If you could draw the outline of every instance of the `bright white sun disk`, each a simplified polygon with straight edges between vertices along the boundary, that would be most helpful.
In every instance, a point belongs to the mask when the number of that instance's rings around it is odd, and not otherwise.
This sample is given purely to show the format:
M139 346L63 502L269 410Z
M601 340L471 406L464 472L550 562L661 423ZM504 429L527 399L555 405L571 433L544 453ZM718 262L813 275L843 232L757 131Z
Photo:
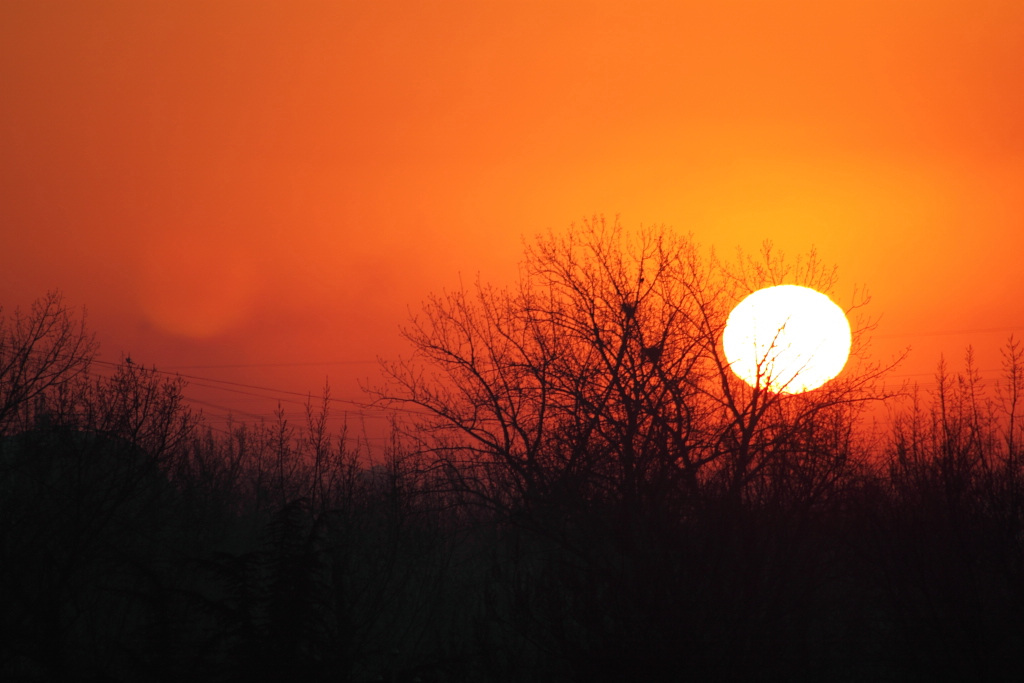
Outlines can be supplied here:
M726 357L733 371L749 385L778 393L798 393L818 388L839 374L848 359L852 337L849 323L843 310L825 295L810 288L792 285L780 285L759 290L746 297L730 313L723 336L723 345Z

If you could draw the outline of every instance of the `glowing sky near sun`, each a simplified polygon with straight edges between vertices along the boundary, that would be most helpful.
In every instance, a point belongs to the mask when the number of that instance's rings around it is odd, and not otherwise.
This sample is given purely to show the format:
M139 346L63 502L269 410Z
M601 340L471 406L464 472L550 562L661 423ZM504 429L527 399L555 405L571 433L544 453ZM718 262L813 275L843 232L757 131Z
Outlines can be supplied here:
M109 359L125 352L159 367L201 367L218 377L314 392L328 373L343 392L356 392L354 377L372 374L374 356L403 350L396 328L427 293L476 275L499 281L514 277L523 237L597 213L620 214L624 225L665 223L728 255L738 245L754 252L765 238L792 254L816 245L823 259L840 266L841 293L866 284L874 296L869 312L882 317L874 350L882 355L912 344L918 357L902 373L929 372L941 349L955 359L968 341L990 350L982 369L998 368L997 345L1024 322L1020 268L1024 234L1024 3L968 0L642 2L351 2L14 0L0 6L0 301L9 308L58 286L73 303L86 306Z

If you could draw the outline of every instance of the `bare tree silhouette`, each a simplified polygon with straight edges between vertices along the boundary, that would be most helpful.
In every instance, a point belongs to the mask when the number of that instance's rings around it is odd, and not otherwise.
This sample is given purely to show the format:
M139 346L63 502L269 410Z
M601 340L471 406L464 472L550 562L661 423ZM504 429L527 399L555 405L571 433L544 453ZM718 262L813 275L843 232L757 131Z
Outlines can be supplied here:
M406 331L413 357L386 366L392 377L379 398L408 410L399 430L380 452L345 431L329 433L330 388L296 417L282 409L271 419L213 427L188 408L183 381L127 361L102 377L43 348L89 349L91 336L31 333L30 317L0 323L8 348L30 349L20 365L4 355L6 415L0 451L0 673L3 680L348 680L501 681L738 680L904 680L924 677L1015 681L1024 663L1024 507L1020 502L1022 353L1012 338L1004 351L1004 378L988 387L969 353L961 371L940 363L934 388L889 400L890 423L862 421L861 407L890 395L877 383L886 368L857 361L835 380L807 394L777 394L733 377L719 342L728 309L754 288L786 282L833 288L836 275L812 256L790 262L768 246L758 255L725 261L662 229L629 232L595 219L561 237L547 235L529 247L520 284L506 290L477 283L430 299ZM34 310L61 323L60 307L48 298ZM51 359L49 371L30 370L37 356Z
M86 330L84 319L76 319L68 309L60 292L52 291L35 301L27 313L17 308L9 319L0 308L0 435L32 426L39 403L51 393L60 391L76 378L86 373L98 349L94 335Z
M813 255L790 264L769 246L759 255L728 263L702 251L691 238L660 229L627 230L594 218L560 236L546 235L528 247L518 286L502 289L479 283L429 298L404 332L414 351L408 359L383 364L391 382L376 392L383 403L417 412L408 422L407 439L428 471L441 474L446 491L493 514L507 544L496 563L507 593L487 598L496 608L516 614L503 638L520 637L559 656L576 675L612 678L655 669L680 657L714 668L750 665L767 654L761 634L786 628L787 609L795 609L807 573L819 569L812 528L858 470L867 466L867 450L855 426L862 407L889 396L879 382L887 369L856 356L849 371L816 391L791 395L767 391L768 376L749 386L731 372L720 343L729 310L743 297L760 287L788 282L830 290L836 275ZM735 607L714 613L699 606L710 600ZM683 615L696 611L704 621L672 618L673 609ZM857 328L859 349L869 325Z
M504 290L480 284L430 298L404 333L415 351L409 360L384 364L392 383L377 392L390 405L413 406L427 416L415 422L414 435L459 490L492 507L528 506L550 495L620 501L627 510L668 504L666 492L684 491L691 496L709 485L735 497L754 492L756 479L768 470L777 484L791 467L826 477L821 453L845 442L844 456L849 456L852 433L844 428L861 404L885 397L876 383L887 368L862 364L820 390L792 397L749 386L732 375L719 341L730 307L752 289L786 280L826 288L834 285L835 275L812 256L788 269L768 247L761 262L749 259L733 268L702 252L690 238L650 229L632 233L594 218L562 238L544 237L528 250L519 287Z

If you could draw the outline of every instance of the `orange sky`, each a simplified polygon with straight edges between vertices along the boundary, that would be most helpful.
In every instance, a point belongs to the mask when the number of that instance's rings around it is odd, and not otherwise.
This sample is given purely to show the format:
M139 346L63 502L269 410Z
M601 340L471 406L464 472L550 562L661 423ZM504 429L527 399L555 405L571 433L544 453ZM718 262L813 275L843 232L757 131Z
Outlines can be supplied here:
M791 254L816 246L824 260L839 264L843 292L865 283L874 295L871 312L883 317L876 344L881 353L909 345L915 350L900 374L929 373L942 349L957 362L966 343L974 343L988 376L999 367L998 349L1012 329L1024 337L1024 4L1018 0L756 0L637 2L399 2L6 0L0 10L0 302L11 308L56 287L76 306L85 305L109 361L129 352L138 362L202 376L306 392L330 375L337 396L358 398L355 378L374 374L374 358L404 349L396 330L425 294L481 271L485 280L507 280L521 255L521 239L595 213L618 214L627 226L665 223L729 254L737 245L754 251L766 237ZM212 414L228 407L265 414L266 399L193 388Z

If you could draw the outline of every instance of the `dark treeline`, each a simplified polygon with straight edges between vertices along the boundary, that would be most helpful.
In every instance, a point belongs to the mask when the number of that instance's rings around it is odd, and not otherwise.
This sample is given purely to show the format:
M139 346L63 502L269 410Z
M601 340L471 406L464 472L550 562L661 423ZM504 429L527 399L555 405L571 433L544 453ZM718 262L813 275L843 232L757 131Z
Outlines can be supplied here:
M597 220L560 237L543 237L528 251L521 281L513 290L476 285L431 298L405 331L414 355L384 367L389 380L374 392L382 405L400 409L390 446L373 453L349 434L327 432L328 396L310 404L303 418L209 428L182 398L183 381L125 362L107 377L91 371L96 343L57 294L46 296L27 313L0 316L0 680L261 681L1019 680L1024 668L1024 567L1021 480L1024 349L1011 340L1004 352L1004 378L986 388L969 353L962 369L937 368L935 390L885 389L885 367L864 362L868 323L855 323L855 356L842 376L809 394L774 394L738 381L729 370L718 343L727 313L744 292L785 281L832 290L835 276L812 256L789 264L771 250L728 264L663 231L626 232Z

